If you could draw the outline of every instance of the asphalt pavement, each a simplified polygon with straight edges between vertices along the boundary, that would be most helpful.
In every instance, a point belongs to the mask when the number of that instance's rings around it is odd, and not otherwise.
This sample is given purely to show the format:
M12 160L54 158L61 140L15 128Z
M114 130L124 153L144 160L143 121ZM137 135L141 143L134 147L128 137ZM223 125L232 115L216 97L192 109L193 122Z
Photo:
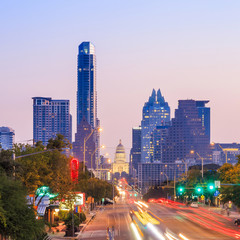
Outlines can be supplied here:
M117 204L104 206L97 214L94 220L90 222L84 231L79 237L79 239L89 240L91 239L102 240L106 240L111 233L114 240L127 240L134 239L133 234L130 229L130 224L131 220L129 216L129 207L126 203L118 202ZM109 227L109 231L107 231L108 229Z
M219 240L240 239L240 228L233 224L233 219L223 215L214 212L209 209L201 207L195 208L187 207L183 204L174 202L152 203L139 204L137 199L133 199L129 201L128 200L120 201L117 204L104 206L97 214L93 221L91 221L84 231L79 237L78 239L90 240L104 240L108 239L121 240L152 240L156 239L177 240Z

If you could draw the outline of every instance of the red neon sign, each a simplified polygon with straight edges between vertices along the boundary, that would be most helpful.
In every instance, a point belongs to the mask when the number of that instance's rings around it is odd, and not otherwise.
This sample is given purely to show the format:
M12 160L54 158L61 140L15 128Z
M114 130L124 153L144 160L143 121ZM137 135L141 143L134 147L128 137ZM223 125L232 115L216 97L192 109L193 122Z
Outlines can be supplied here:
M71 164L70 162L71 170L71 178L73 182L76 181L78 181L78 175L79 163L78 159L73 158L72 160L71 158Z

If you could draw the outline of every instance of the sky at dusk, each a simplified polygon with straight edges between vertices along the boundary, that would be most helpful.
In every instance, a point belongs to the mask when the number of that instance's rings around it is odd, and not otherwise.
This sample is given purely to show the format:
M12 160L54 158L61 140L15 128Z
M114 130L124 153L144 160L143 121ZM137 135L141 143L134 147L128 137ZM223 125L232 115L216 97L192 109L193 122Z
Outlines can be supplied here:
M1 84L0 105L0 126L8 126L14 129L17 143L33 138L33 126L32 97L39 96L57 99L71 99L71 113L73 117L73 133L76 133L77 46L83 41L90 41L96 46L97 68L98 116L104 130L101 135L101 143L108 147L102 153L108 152L112 159L116 146L121 138L128 157L131 146L132 127L140 125L143 106L151 93L153 88L160 89L171 109L172 117L180 99L210 100L211 114L211 140L215 142L239 142L240 134L240 1L236 0L187 1L139 0L123 0L119 1L105 0L53 0L49 1L1 0L0 5L0 73Z

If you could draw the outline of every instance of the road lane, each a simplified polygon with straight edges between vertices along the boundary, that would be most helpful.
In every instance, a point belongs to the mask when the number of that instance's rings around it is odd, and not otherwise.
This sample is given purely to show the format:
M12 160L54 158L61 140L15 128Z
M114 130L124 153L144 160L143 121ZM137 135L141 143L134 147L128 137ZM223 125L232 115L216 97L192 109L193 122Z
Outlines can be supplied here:
M102 240L106 240L107 238L107 228L108 228L112 231L110 232L114 232L114 240L129 240L134 239L132 232L130 229L130 224L131 220L129 216L129 207L126 203L119 202L113 206L111 205L104 206L102 210L98 213L95 219L87 226L85 230L81 235L79 239L89 240L91 239Z

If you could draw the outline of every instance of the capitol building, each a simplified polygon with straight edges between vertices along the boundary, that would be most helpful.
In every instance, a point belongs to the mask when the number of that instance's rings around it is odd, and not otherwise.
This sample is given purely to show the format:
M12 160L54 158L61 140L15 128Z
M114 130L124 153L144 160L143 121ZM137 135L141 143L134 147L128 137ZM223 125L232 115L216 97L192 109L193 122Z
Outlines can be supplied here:
M118 172L121 175L122 172L127 172L125 173L129 174L129 164L126 160L126 156L124 147L121 142L121 139L118 146L117 145L114 161L112 165L113 173L114 174Z

